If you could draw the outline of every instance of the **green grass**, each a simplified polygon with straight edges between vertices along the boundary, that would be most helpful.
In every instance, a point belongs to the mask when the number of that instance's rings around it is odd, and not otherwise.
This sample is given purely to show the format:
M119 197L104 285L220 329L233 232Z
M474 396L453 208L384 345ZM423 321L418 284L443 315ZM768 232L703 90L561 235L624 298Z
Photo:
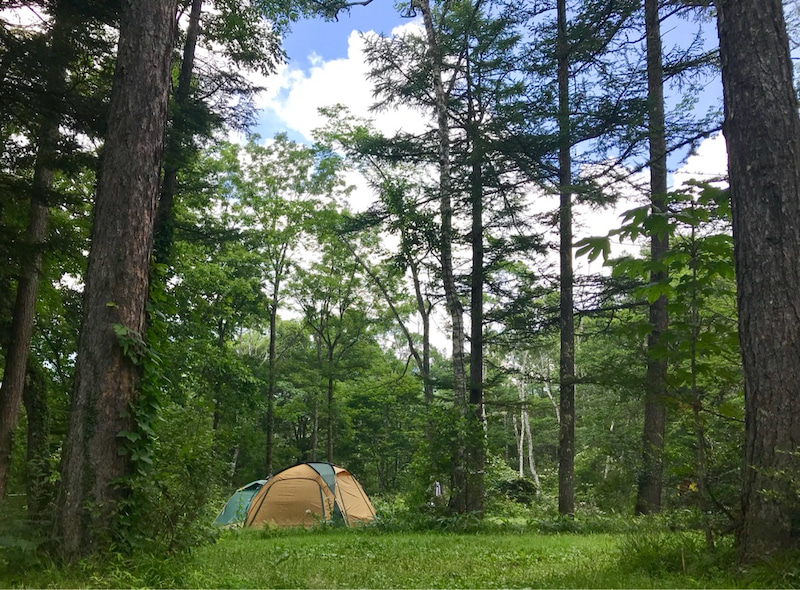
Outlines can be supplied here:
M662 534L655 546L648 538L617 534L455 533L382 532L378 530L325 529L316 531L265 531L243 530L225 533L218 541L200 548L187 557L164 560L140 555L135 561L119 557L62 568L41 561L34 567L10 564L0 565L0 587L58 587L317 588L649 588L755 587L776 586L775 578L766 581L732 574L736 570L717 567L703 557L702 545L692 533ZM792 580L777 585L791 586Z

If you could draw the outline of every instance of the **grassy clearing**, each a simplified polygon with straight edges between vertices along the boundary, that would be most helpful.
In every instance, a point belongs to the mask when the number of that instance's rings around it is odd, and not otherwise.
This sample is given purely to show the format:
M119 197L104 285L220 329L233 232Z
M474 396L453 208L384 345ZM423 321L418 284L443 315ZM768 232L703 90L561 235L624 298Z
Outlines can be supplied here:
M510 587L562 587L578 569L585 586L605 586L601 580L613 542L609 537L544 537L415 533L378 535L337 532L320 535L304 535L270 538L247 534L226 540L215 548L207 548L196 556L210 565L197 580L187 580L191 586L228 587L232 579L234 586L321 588L487 588ZM237 566L242 560L254 563L245 570Z
M272 536L244 531L197 553L193 562L206 564L187 580L187 586L297 588L599 588L733 587L735 580L717 574L710 578L659 569L622 571L620 565L622 536L606 534L584 535L401 533L382 534L347 531Z
M613 588L792 587L798 579L763 578L717 566L703 555L701 539L692 533L662 533L658 535L586 534L486 533L461 534L440 532L383 532L376 530L325 529L314 531L268 531L241 530L225 533L217 542L200 548L187 558L166 560L140 556L133 560L117 557L102 562L87 562L67 569L41 563L36 567L0 567L0 587L68 587L303 588Z

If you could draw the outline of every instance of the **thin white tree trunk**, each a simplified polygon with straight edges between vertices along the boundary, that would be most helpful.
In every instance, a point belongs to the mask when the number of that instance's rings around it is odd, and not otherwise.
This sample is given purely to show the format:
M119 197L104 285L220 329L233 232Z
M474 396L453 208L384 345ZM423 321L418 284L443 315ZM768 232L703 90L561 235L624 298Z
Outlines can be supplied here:
M524 477L524 428L520 425L516 415L513 415L513 420L518 457L518 473L520 478Z
M558 424L561 425L561 417L559 405L554 398L551 391L549 383L544 383L544 390L546 394L550 400L554 408Z
M523 406L522 415L522 423L527 440L529 469L536 488L537 497L541 486L539 477L536 469L533 448L533 444L531 431L528 410Z

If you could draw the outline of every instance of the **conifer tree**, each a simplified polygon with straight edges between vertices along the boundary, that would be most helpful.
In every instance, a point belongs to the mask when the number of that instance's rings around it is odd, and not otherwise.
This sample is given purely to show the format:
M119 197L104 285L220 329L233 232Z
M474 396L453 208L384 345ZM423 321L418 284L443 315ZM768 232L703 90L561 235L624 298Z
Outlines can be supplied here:
M125 492L119 480L130 474L133 467L131 454L126 453L119 433L135 431L132 408L137 399L143 358L147 353L144 340L145 308L148 296L150 255L153 241L153 224L157 199L164 134L166 128L170 65L176 3L172 0L144 0L135 5L127 3L121 17L119 47L94 218L91 249L84 298L84 308L68 434L65 442L54 532L61 555L70 560L95 551L107 540L102 538L116 516L118 504Z
M778 0L721 0L717 5L725 110L724 134L727 140L741 347L745 382L745 433L742 501L743 519L739 540L742 559L750 561L781 550L798 548L800 457L796 446L800 436L800 379L797 360L800 356L797 294L800 290L800 237L796 221L800 215L800 125L782 2Z

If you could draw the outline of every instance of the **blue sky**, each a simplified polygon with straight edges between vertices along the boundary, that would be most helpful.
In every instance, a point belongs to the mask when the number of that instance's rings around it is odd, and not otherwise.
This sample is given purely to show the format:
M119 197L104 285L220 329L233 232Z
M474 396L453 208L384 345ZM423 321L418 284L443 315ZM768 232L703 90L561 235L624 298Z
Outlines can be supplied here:
M278 132L286 132L295 141L310 141L310 131L306 123L315 118L316 108L340 102L346 104L357 114L366 116L372 89L361 81L365 70L359 67L358 45L353 33L371 32L389 34L396 27L419 21L401 17L392 0L374 0L368 6L354 6L348 11L342 12L337 21L305 20L294 24L282 44L288 56L288 62L279 74L262 81L269 90L259 103L263 108L259 122L254 131L266 139ZM685 45L697 31L697 24L671 19L661 27L665 40L665 52L675 42ZM699 106L701 111L720 104L721 85L718 79L709 83ZM716 33L713 23L704 23L706 47L713 47L716 41ZM391 124L386 123L383 130L392 131ZM672 161L673 166L678 165L679 159Z
M395 27L406 25L411 21L400 16L391 0L374 0L368 6L357 6L341 13L337 21L310 19L295 23L283 41L283 47L289 59L278 76L265 79L262 83L269 89L255 132L266 138L283 131L296 141L309 141L309 130L303 123L313 117L317 107L343 102L359 114L366 115L365 108L371 93L368 87L357 82L363 77L357 50L357 34L369 32L389 35ZM298 112L304 108L308 111L305 116Z
M278 132L286 132L291 139L302 142L311 142L313 129L325 123L317 114L317 107L343 103L356 115L373 117L375 127L388 135L401 128L410 132L419 132L431 122L421 114L409 109L389 112L371 113L372 89L367 81L360 33L391 33L399 27L421 29L420 19L403 19L395 9L392 0L374 0L371 5L353 8L334 22L312 20L296 23L283 42L289 58L277 74L261 81L268 90L257 101L262 110L259 124L255 130L266 140ZM671 176L676 185L690 177L698 178L724 173L726 161L724 140L718 137L702 144L697 155L681 163L686 154L671 161L671 166L682 169ZM610 227L618 226L618 210L591 211L576 210L576 238L592 235L602 235ZM354 172L346 180L357 188L351 198L351 206L356 210L367 208L374 198L365 181ZM679 23L663 31L671 39L692 34L695 26ZM719 99L719 82L709 85L706 106ZM646 171L633 180L642 187L648 183ZM714 43L715 30L711 26L707 33L707 42Z
M374 0L368 6L356 6L340 15L338 21L306 20L294 24L283 45L289 60L276 74L260 82L269 89L257 100L262 112L255 130L265 140L280 132L286 132L292 140L310 143L313 129L325 124L316 111L320 107L341 103L347 105L355 115L374 118L376 128L388 134L401 129L412 132L420 131L428 124L422 114L410 110L389 112L371 113L372 87L367 81L360 34L392 33L398 27L421 27L420 19L401 18L392 0ZM697 31L697 23L670 19L662 25L666 52L675 43L685 46ZM703 113L710 107L721 107L721 84L718 78L709 80L698 110ZM719 174L720 157L708 164L696 158L692 162L693 172ZM717 39L713 21L704 23L705 47L713 47ZM670 165L673 169L681 167L689 153L684 151L679 155L672 155ZM714 142L715 150L724 152L724 142Z
M394 27L405 22L394 7L393 0L374 0L370 5L353 7L348 11L340 14L338 21L327 22L320 19L306 20L294 24L290 33L284 40L284 48L289 56L290 63L297 67L303 67L303 62L308 63L308 55L313 52L326 61L347 56L348 38L353 30L362 32L372 30L376 32L389 34Z

